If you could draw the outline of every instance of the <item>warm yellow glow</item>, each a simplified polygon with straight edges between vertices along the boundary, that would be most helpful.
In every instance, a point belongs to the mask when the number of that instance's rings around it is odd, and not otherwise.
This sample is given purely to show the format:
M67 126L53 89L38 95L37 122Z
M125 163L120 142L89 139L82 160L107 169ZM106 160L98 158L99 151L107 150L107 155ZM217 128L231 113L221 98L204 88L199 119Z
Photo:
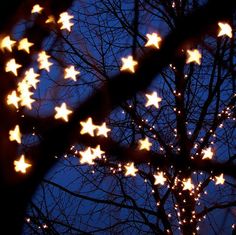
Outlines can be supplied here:
M39 4L35 4L32 9L31 12L32 14L37 13L41 13L43 9Z
M147 44L146 42L145 47L156 47L158 50L160 47L160 45L159 45L162 39L161 38L157 33L153 33L151 34L147 34L146 36L148 39Z
M6 49L11 52L12 52L12 48L16 42L16 41L10 39L10 36L8 36L4 37L1 41L1 44L0 45L1 49Z
M159 184L164 185L164 184L166 180L166 178L164 176L163 172L160 172L156 175L154 175L155 180L154 185L158 185Z
M107 128L105 121L101 126L97 126L97 135L100 136L108 137L107 133L111 131L111 129Z
M19 103L20 99L17 95L16 91L12 91L11 94L10 93L7 97L7 104L10 105L14 105L18 110L19 105L18 107L18 101Z
M68 114L69 116L72 112L72 111L68 109L66 103L64 102L60 105L62 106L55 107L56 114L54 116L55 119L59 119L60 118L67 122L68 122Z
M66 12L64 12L60 14L60 19L59 17L58 23L61 23L62 25L60 29L68 29L66 30L71 31L71 28L74 24L70 22L70 19L74 18L74 16L70 15Z
M81 132L80 130L80 134L86 134L86 133L92 136L94 136L94 130L98 127L95 125L93 125L92 118L90 117L86 120L88 121L83 122L82 120L80 123L82 127Z
M194 184L192 184L191 179L190 177L189 179L185 180L183 180L182 184L183 182L183 190L190 190L190 192L193 188L194 190Z
M207 149L202 150L202 151L203 156L202 159L212 159L214 153L213 152L211 148L212 147L208 147Z
M152 145L152 144L149 140L147 136L145 139L141 140L139 140L139 150L144 150L144 149L148 151L149 151Z
M20 156L22 157L18 160L14 161L15 171L17 172L26 173L26 169L32 166L32 165L26 162L25 160L25 156L23 155Z
M93 165L94 163L95 158L96 158L92 152L90 147L89 147L83 151L79 151L80 156L81 154L80 162L81 164L85 164L86 163L90 165Z
M37 60L39 63L39 69L44 69L49 72L50 70L50 66L54 63L49 62L49 60L47 60L51 57L48 55L47 55L45 51L43 51L38 54L38 58Z
M195 49L193 50L187 50L188 56L186 63L190 63L194 62L198 64L199 66L201 63L201 58L202 56L200 52L198 51L200 50Z
M232 38L232 27L227 23L219 22L218 25L220 27L218 35L218 37L225 36L223 35L230 37L228 38Z
M137 171L138 171L137 167L136 169L133 162L131 163L129 163L125 165L126 173L125 171L125 176L130 176L128 175L132 176L135 176Z
M76 81L76 77L79 73L80 75L80 72L75 70L74 66L71 65L71 66L65 69L65 74L64 78L66 79L70 78L74 81Z
M20 144L21 144L21 135L19 125L17 125L16 124L15 129L9 131L9 137L10 141L15 141Z
M120 70L123 71L127 70L133 73L135 72L135 67L138 63L137 61L133 60L133 56L129 56L126 58L121 58L122 62L122 68L121 66Z
M27 84L31 87L32 86L35 90L37 86L37 84L39 81L39 80L35 78L39 77L39 74L35 73L33 68L31 68L25 72L25 76L24 78Z
M35 100L32 98L31 97L33 94L33 92L28 91L30 90L25 90L22 92L20 92L20 96L21 102L20 101L21 106L24 106L30 109L32 109L32 104Z
M10 59L7 63L5 69L6 72L11 72L16 76L18 75L17 70L18 69L23 66L21 65L16 63L15 59Z
M159 101L160 103L162 99L157 95L157 92L153 92L152 94L146 94L147 99L148 99L145 106L147 107L152 105L156 107L157 108L159 108Z
M48 16L48 19L44 22L47 24L51 23L55 23L55 19L53 15L49 15L51 16Z
M33 43L29 42L27 38L24 38L19 41L18 50L23 50L27 52L29 55L30 51L30 47L34 45Z
M224 184L225 181L223 173L221 175L217 176L215 176L215 181L216 179L215 183L216 185L220 184Z
M105 152L101 150L100 145L97 145L96 148L91 148L93 156L95 157L93 158L101 158L102 156Z

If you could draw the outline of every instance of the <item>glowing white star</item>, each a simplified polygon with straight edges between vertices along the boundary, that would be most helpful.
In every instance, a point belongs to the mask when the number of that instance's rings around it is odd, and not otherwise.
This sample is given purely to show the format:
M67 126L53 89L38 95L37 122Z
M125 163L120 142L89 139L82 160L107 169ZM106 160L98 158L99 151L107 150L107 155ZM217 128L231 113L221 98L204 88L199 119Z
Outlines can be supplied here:
M69 116L72 112L71 110L67 108L67 106L65 102L64 102L60 105L62 106L59 106L55 107L56 114L55 114L54 118L57 119L61 118L62 119L67 122L68 122L68 114Z
M212 159L214 153L211 148L212 147L208 147L207 149L202 150L202 153L203 155L202 159Z
M18 110L18 104L20 100L20 99L17 95L16 91L12 91L11 94L10 93L7 97L7 104L10 105L14 105Z
M148 151L149 151L152 145L152 143L150 142L148 137L144 138L146 139L140 140L139 141L139 150L144 150L144 149Z
M34 45L33 43L29 42L27 38L24 38L19 41L18 50L23 50L27 52L29 55L30 51L30 47Z
M69 21L73 18L75 17L71 15L70 15L66 12L64 12L60 14L60 19L59 17L58 23L61 23L62 25L60 29L68 29L66 30L71 31L71 28L74 24Z
M107 127L105 121L101 126L97 126L97 136L101 136L108 137L107 133L112 130L108 128Z
M221 175L217 176L215 176L215 180L216 180L215 184L217 185L220 184L224 184L225 181L223 173Z
M186 64L194 62L197 63L199 66L201 63L201 58L202 56L200 52L198 51L200 50L195 49L193 50L187 50L188 56L186 63L188 63Z
M75 70L74 66L71 65L70 67L66 68L65 69L65 76L64 77L65 79L70 78L74 81L76 81L76 77L79 73L80 75L80 72Z
M12 52L12 48L16 42L16 41L10 39L10 36L7 36L5 37L1 40L0 45L1 49L6 49L11 52Z
M154 47L153 46L157 48L158 50L160 46L159 45L159 44L161 41L162 40L160 36L156 33L151 33L153 34L147 34L146 36L148 39L147 44L146 42L145 47L150 47L150 46Z
M18 75L17 70L18 69L23 66L21 65L16 63L15 59L10 59L6 64L5 71L7 72L11 72L16 76Z
M101 158L102 156L105 152L101 150L100 145L97 145L96 148L91 148L94 158Z
M192 184L191 179L192 178L190 178L186 180L182 180L184 181L182 182L184 187L183 186L183 190L190 190L190 192L193 188L194 190L194 184Z
M137 171L139 170L135 167L133 162L131 163L129 163L125 165L126 173L125 171L125 176L129 176L130 175L131 176L135 176Z
M163 172L160 172L156 175L154 175L155 180L154 185L155 185L159 184L164 185L164 184L166 180L166 178L164 176Z
M31 68L25 72L25 78L24 76L25 81L30 85L28 86L32 86L35 90L37 86L37 84L39 81L39 80L35 78L39 77L39 74L35 73L33 68Z
M92 152L90 147L89 147L83 151L79 151L79 153L81 156L80 163L83 164L88 163L86 164L93 165L94 163L94 159L96 158Z
M232 38L232 30L231 26L227 23L219 22L218 25L220 28L218 35L218 37L225 36L223 35L230 37L228 38Z
M43 9L39 4L35 4L32 9L31 12L32 14L37 13L41 13Z
M15 171L17 172L26 173L26 169L32 166L32 165L26 162L25 160L25 156L23 155L20 156L22 157L18 160L14 161Z
M50 66L54 63L49 62L49 60L47 60L51 57L48 55L47 55L45 51L43 51L38 54L38 58L37 60L39 63L39 69L44 69L49 72L50 70Z
M86 134L86 133L92 136L94 136L94 130L98 127L95 125L93 125L92 118L90 117L86 120L88 121L83 122L82 120L80 123L82 127L81 132L80 130L80 134Z
M162 99L157 95L157 92L153 92L152 94L146 94L146 96L148 99L145 106L147 107L152 105L156 107L157 108L159 108L159 101L160 103Z
M17 125L16 124L15 129L9 131L9 137L10 141L15 141L20 144L21 144L21 135L19 127L19 125Z
M127 58L121 58L122 62L122 67L119 69L122 71L127 70L133 73L135 72L135 67L138 63L138 62L134 60L132 56L128 56Z

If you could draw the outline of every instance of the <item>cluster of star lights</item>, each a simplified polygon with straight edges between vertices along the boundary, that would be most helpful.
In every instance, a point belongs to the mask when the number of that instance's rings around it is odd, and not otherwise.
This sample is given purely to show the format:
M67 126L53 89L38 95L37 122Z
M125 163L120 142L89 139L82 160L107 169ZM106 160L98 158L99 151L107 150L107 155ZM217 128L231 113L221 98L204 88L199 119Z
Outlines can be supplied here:
M43 70L49 72L53 64L50 59L50 55L45 51L40 51L37 55L38 68L32 67L27 69L19 79L17 84L17 88L9 93L6 98L6 104L17 110L21 107L32 109L32 104L36 101L33 97L34 92L37 88L39 81L40 73L35 72ZM14 40L8 35L1 38L0 43L0 47L3 52L7 51L11 54L12 51L16 49L24 52L30 54L31 50L34 46L34 43L29 41L28 38L23 38L17 41ZM110 131L105 122L100 125L95 125L91 116L88 119L80 122L80 134L82 135L99 136L103 138L107 138ZM105 158L105 152L101 148L99 144L94 148L89 146L83 150L79 151L80 159L80 164L85 164L94 165L96 159ZM72 19L75 17L66 12L62 12L57 22L53 16L49 16L45 23L46 24L51 24L58 25L60 29L70 32L73 25ZM54 119L68 122L70 116L73 112L64 101L62 103L55 107L55 112ZM134 60L133 56L130 55L124 58L121 58L122 64L120 70L123 72L135 73L138 68L138 61ZM200 65L202 56L199 49L186 49L187 64L192 63ZM155 50L159 50L162 39L157 33L146 34L147 40L145 47L151 47ZM5 73L11 73L13 77L18 77L18 70L23 66L14 59L10 57L5 66ZM145 95L147 100L144 106L159 109L161 100L156 91L154 91ZM19 159L14 161L13 165L16 172L26 173L31 164L26 160L24 155L22 154ZM232 37L232 28L228 23L220 22L218 23L219 29L218 37ZM72 65L68 65L68 67L64 68L64 79L70 79L76 82L77 76L81 73ZM22 135L18 124L9 131L9 140L22 144ZM158 171L153 175L154 185L163 185L168 184L168 178L163 171ZM195 187L197 190L190 177L177 182L182 186L182 190L187 190L194 194ZM128 162L123 168L125 176L135 176L139 170L136 168L134 162ZM151 151L152 144L147 136L138 142L138 149L141 151ZM208 147L199 154L202 160L208 160L213 158L214 152L212 147ZM37 3L32 9L31 14L41 14L44 9ZM216 184L223 184L225 180L223 174L221 174L212 178ZM122 171L120 163L119 167Z

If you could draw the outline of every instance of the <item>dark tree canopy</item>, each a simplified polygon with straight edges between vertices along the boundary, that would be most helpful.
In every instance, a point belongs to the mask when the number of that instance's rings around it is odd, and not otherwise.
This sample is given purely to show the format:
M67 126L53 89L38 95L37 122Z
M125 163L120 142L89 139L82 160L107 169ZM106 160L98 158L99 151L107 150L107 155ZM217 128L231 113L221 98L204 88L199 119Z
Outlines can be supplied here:
M0 144L1 158L0 183L2 187L2 229L11 234L182 234L235 234L234 225L236 216L235 175L236 164L235 160L236 138L235 131L236 71L235 16L236 0L211 0L207 1L183 0L162 0L144 1L140 0L68 1L49 0L45 1L15 1L7 3L1 10L0 34L1 60L1 97L0 112L2 120L0 124L1 139Z

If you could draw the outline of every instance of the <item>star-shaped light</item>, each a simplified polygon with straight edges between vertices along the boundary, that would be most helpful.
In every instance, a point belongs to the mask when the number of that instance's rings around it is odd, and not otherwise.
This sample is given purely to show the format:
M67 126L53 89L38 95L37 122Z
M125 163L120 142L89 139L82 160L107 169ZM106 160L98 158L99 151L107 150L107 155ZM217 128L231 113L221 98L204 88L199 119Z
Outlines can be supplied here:
M62 106L59 106L55 107L56 114L54 116L55 119L59 119L60 118L67 122L68 122L68 114L69 116L72 112L71 110L67 108L67 106L65 102L64 102L60 105Z
M43 9L39 4L35 4L32 9L31 12L32 14L37 13L41 13Z
M18 110L18 104L20 100L20 99L17 95L16 91L12 91L11 94L10 93L7 97L7 104L10 105L14 105Z
M37 60L39 63L39 69L44 69L49 72L50 70L50 66L54 63L49 62L49 60L47 60L51 57L48 55L47 55L45 51L43 51L38 54L38 58Z
M34 93L29 91L29 90L25 90L22 92L20 92L20 97L21 101L20 102L21 106L24 106L30 109L32 109L32 104L35 100L31 97L33 94Z
M157 33L153 33L151 34L147 34L146 36L148 39L147 44L146 42L145 47L150 47L150 46L154 47L153 46L157 48L158 49L160 48L159 44L161 41L162 40L160 36L159 37Z
M152 105L156 107L157 108L159 108L159 101L160 103L162 99L157 95L157 92L153 92L152 94L146 94L147 99L148 99L145 106L147 107Z
M80 163L83 164L88 163L86 164L93 165L94 163L94 159L96 158L92 152L90 147L89 147L83 151L79 151L79 153L81 156Z
M139 170L135 167L133 162L131 163L129 163L125 165L126 173L125 171L125 176L129 176L130 175L131 176L135 176L137 171Z
M10 141L15 141L20 144L21 144L21 135L19 127L19 125L17 125L16 124L15 129L9 131L9 137Z
M202 150L202 153L203 155L202 159L212 159L214 153L211 148L212 147L208 147L207 149Z
M215 176L215 181L216 179L215 183L216 185L220 184L224 184L225 180L223 174L223 172L221 175L217 176Z
M70 15L66 12L64 12L60 14L60 19L59 17L58 23L61 23L62 25L60 29L68 29L66 30L71 31L71 28L74 24L70 22L70 19L74 18L74 16Z
M224 36L225 35L229 37L230 38L232 38L232 27L227 23L219 22L218 25L220 28L218 35L218 37Z
M51 23L55 23L55 19L53 15L49 15L47 20L44 22L47 24Z
M91 148L93 156L95 157L93 158L101 158L102 156L105 152L101 150L100 145L97 145L96 148Z
M122 67L119 69L122 71L127 70L133 73L135 72L135 66L139 63L133 59L133 56L129 56L126 58L121 58L122 62Z
M194 184L192 184L191 179L190 177L189 179L185 180L183 180L182 184L183 182L183 190L190 190L190 192L193 188L194 190Z
M34 88L35 90L37 86L37 84L39 81L39 80L35 78L39 77L39 74L35 73L33 68L31 68L25 72L25 76L24 78L28 84Z
M83 122L82 120L80 123L82 127L81 132L80 130L80 134L86 134L86 133L92 136L94 136L94 131L97 127L97 126L93 124L92 119L90 116L87 120L88 121Z
M107 127L105 121L101 126L97 126L97 136L101 136L108 137L107 133L112 130L108 128Z
M6 64L5 71L7 72L11 72L16 76L18 75L17 70L18 69L23 66L21 65L16 63L15 59L10 59Z
M200 50L194 49L192 50L187 50L188 56L186 63L188 63L186 64L194 62L197 63L199 66L201 63L201 58L202 56L200 52L198 51Z
M76 77L79 73L80 75L80 72L75 70L75 67L71 65L70 67L66 68L65 69L65 74L64 78L66 79L71 78L72 80L76 81Z
M0 47L2 48L0 49L7 49L8 51L12 52L12 48L16 42L16 41L10 39L10 36L5 36L1 41Z
M18 50L23 50L27 52L29 55L30 51L30 47L34 45L34 43L29 42L27 38L24 38L19 41Z
M164 185L164 184L166 180L166 179L163 174L163 172L160 172L156 175L154 175L155 180L154 185L155 185L159 184Z
M145 139L141 140L139 140L139 150L144 150L144 149L148 151L149 151L152 145L152 144L149 140L147 136Z
M23 155L20 156L22 157L18 160L16 160L14 161L15 171L18 172L26 173L26 169L32 166L32 165L26 162L25 160L25 156Z

